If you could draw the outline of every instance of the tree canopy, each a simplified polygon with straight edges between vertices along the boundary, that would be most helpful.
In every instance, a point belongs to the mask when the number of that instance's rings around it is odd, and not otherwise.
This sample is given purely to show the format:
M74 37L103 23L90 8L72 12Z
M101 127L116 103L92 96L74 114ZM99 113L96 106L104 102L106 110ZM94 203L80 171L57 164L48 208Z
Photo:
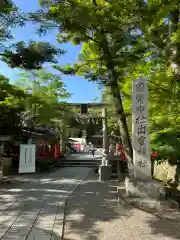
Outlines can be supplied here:
M3 27L0 31L0 39L2 60L10 66L28 70L21 78L21 85L11 87L8 81L4 79L3 84L4 89L8 89L8 94L3 89L1 107L15 96L17 91L17 102L22 102L21 109L26 108L25 113L36 112L36 123L63 125L62 121L58 122L59 113L56 109L59 99L65 99L69 96L65 89L59 76L39 70L45 62L52 62L54 68L62 74L73 75L80 75L89 81L96 81L103 89L103 101L109 103L109 128L120 133L129 161L132 161L131 130L131 87L134 79L147 76L149 89L149 100L150 132L152 148L157 147L162 153L166 148L170 152L177 152L175 145L179 146L180 121L179 116L179 98L180 88L179 84L180 72L180 49L179 0L137 0L116 0L112 1L100 0L78 0L50 1L40 0L41 8L38 12L26 14L21 13L11 2L7 1L0 5L0 19ZM12 36L6 25L20 27L28 21L41 24L38 33L46 33L49 28L55 27L60 30L56 37L60 45L69 42L82 46L76 64L59 65L57 56L66 53L61 49L57 49L49 43L31 41L26 45L23 41L12 45L5 44ZM75 124L71 119L75 112L71 111L68 124ZM63 110L62 119L67 118L67 112ZM62 103L62 107L66 106Z
M0 21L1 25L0 34L0 53L1 59L7 63L10 67L15 68L21 68L29 70L36 69L40 69L43 63L48 62L53 63L51 62L57 63L57 56L65 53L63 50L55 48L54 46L47 42L35 42L31 40L27 45L22 41L11 44L7 44L9 40L13 41L13 37L11 33L11 29L17 27L22 27L26 25L26 23L30 21L30 18L26 16L26 14L20 12L18 8L14 5L12 1L8 0L3 0L0 6Z
M46 125L50 126L54 124L53 119L58 117L61 118L65 107L61 102L66 100L70 96L59 76L45 71L46 70L41 70L44 63L57 63L59 55L66 53L63 49L58 49L48 42L36 42L31 40L27 43L22 41L16 42L12 35L11 30L14 28L20 28L25 26L29 22L33 20L24 13L20 11L13 1L7 0L3 0L0 4L0 21L1 25L0 34L0 54L1 60L7 63L10 68L19 68L24 71L15 84L10 83L12 79L8 79L3 76L0 76L0 110L1 108L0 125L2 134L15 134L22 137L22 141L27 142L32 132L37 125Z
M57 37L60 43L65 43L70 41L76 44L81 44L82 48L78 58L78 62L73 65L60 66L56 65L56 69L60 70L63 74L79 74L91 81L96 81L103 86L107 88L114 102L116 116L116 120L119 124L122 140L127 154L132 161L132 147L129 132L131 131L130 126L131 119L130 115L131 107L131 85L133 80L140 77L146 76L149 82L150 98L150 130L152 134L158 131L157 126L164 131L168 129L165 125L177 130L177 126L179 119L176 113L178 112L179 78L179 4L177 0L170 1L164 0L159 1L153 0L144 1L140 0L136 1L132 0L125 1L119 0L112 1L98 0L76 0L54 1L45 1L41 0L41 5L45 12L39 20L42 24L49 21L54 23L59 26L59 33Z

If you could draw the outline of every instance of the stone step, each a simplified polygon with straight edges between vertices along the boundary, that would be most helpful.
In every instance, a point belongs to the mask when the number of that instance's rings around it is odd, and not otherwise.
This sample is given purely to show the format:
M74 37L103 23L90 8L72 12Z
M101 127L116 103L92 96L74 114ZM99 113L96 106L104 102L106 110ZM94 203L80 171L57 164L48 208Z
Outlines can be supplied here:
M80 159L82 160L78 159L74 159L68 158L70 159L66 158L63 158L59 160L62 161L68 161L81 162L101 162L102 159Z
M98 163L94 162L96 163L86 162L74 162L70 161L72 162L68 161L67 162L63 161L65 162L60 162L60 164L66 164L79 165L99 165L102 163Z
M83 167L94 168L98 168L98 166L96 165L71 165L65 164L67 165L61 165L61 167Z
M65 166L80 167L98 167L101 163L101 161L82 161L78 160L80 161L75 160L77 161L71 160L62 160L64 161L60 161L59 164L61 166Z
M61 159L59 160L63 162L64 160L64 162L68 161L75 162L101 162L101 160L95 160L97 159L91 160L92 159L84 160L73 159L69 159L65 158L67 159Z
M74 164L89 164L96 165L100 165L101 164L100 160L99 162L94 162L86 161L82 162L72 161L60 161L61 164L67 164L65 163Z

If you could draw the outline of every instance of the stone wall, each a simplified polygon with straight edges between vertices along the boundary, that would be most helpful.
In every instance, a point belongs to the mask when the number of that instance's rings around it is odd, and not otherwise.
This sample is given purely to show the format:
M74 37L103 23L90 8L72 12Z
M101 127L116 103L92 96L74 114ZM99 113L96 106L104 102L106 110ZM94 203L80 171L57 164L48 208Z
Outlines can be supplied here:
M177 180L177 165L175 164L170 164L168 160L164 160L166 161L156 161L154 162L153 171L153 177L158 180L163 181L165 183L174 184Z

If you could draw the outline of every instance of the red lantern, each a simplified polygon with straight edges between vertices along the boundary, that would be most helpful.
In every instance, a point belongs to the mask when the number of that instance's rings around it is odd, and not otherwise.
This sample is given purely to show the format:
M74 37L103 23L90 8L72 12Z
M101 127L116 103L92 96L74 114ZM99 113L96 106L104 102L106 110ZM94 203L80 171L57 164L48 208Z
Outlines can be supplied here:
M152 152L151 155L152 159L154 160L158 155L158 153L156 152Z

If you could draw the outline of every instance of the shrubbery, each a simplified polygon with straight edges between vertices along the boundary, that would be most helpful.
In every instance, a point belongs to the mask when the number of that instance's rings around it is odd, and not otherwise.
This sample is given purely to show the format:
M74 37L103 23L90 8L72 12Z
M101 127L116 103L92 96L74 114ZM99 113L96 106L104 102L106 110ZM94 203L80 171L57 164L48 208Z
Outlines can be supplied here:
M174 162L178 162L180 159L180 131L177 131L177 129L164 129L166 130L159 131L150 135L151 143L151 149L156 149L154 150L158 152L158 155L157 160L170 160Z

